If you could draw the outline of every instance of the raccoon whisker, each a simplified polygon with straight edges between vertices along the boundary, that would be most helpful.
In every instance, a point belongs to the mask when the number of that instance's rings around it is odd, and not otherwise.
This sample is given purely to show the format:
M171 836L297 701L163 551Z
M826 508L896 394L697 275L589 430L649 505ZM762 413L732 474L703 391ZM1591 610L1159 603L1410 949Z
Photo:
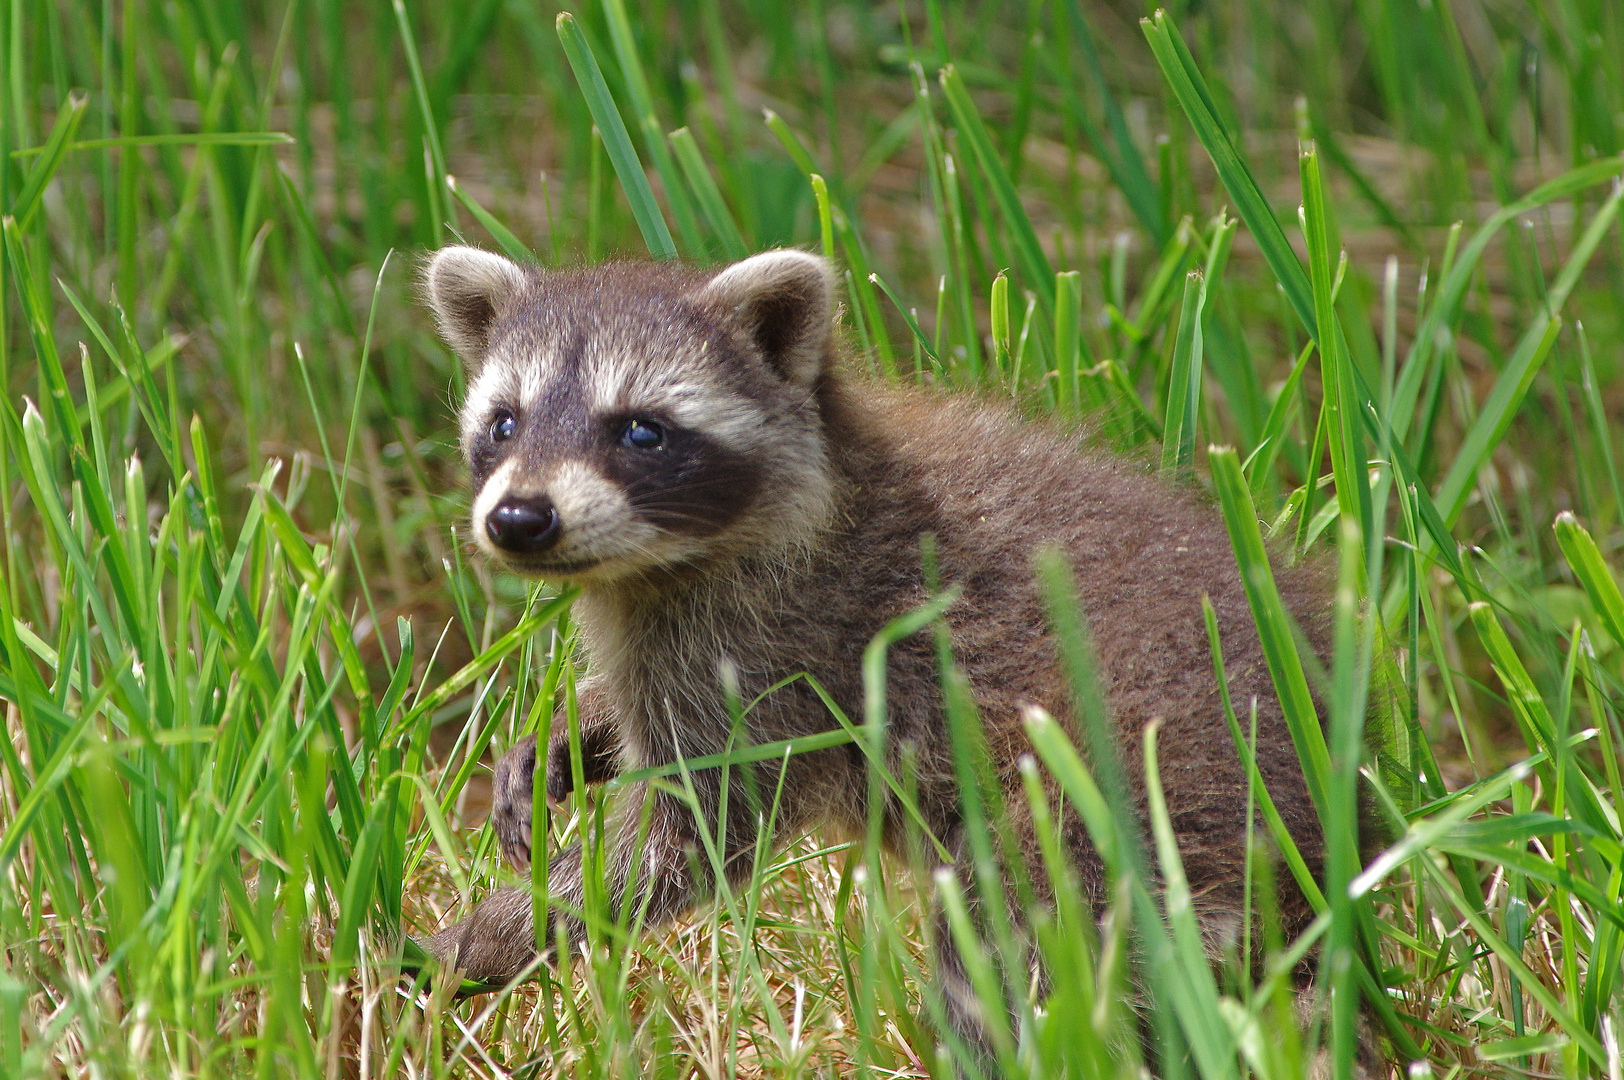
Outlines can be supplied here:
M718 520L713 516L702 513L660 506L651 506L638 508L649 514L657 515L659 520L663 522L686 522L715 529Z
M682 492L708 489L721 493L729 489L730 485L713 477L702 477L679 479L673 478L662 484L656 494L662 497L675 492Z
M700 518L708 516L693 510L687 503L647 500L649 501L633 501L628 504L631 509L643 512L653 512L668 516L680 516L694 518Z
M674 503L701 501L721 501L731 497L732 493L729 489L721 489L712 481L697 481L686 485L674 485L662 488L654 494L634 497L628 500L628 506L638 509L659 507ZM698 500L691 499L685 500L679 497L697 495L708 496L708 499Z

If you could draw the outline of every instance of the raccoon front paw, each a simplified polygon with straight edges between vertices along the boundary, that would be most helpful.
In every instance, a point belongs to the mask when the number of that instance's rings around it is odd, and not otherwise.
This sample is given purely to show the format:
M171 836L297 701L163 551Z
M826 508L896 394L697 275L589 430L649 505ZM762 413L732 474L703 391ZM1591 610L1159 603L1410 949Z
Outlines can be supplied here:
M583 782L588 785L605 782L619 774L619 747L617 731L609 723L591 727L583 726L579 735L581 747ZM556 720L548 751L545 781L547 796L554 804L561 803L574 789L574 778L567 731Z
M493 787L493 804L491 820L504 856L515 869L523 870L529 867L532 841L533 783L537 744L534 735L521 740L497 762Z
M528 889L498 889L476 907L464 921L415 944L437 963L445 978L455 971L462 974L456 996L462 997L494 990L534 970L536 957L532 901Z

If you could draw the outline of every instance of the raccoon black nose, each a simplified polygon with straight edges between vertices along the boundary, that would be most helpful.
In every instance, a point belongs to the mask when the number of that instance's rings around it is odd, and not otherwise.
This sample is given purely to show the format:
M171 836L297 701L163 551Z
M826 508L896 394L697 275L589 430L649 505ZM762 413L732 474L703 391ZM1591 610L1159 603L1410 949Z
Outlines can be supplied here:
M517 554L538 554L550 548L557 541L561 528L559 515L550 501L544 498L530 499L507 499L497 504L487 516L486 527L487 535L499 549Z

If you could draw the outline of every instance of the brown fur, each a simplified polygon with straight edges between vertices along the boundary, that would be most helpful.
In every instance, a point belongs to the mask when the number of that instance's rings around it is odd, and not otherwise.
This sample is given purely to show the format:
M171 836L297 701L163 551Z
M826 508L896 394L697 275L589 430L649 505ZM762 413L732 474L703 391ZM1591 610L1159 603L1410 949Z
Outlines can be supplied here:
M801 394L792 373L772 388L808 417L824 452L833 512L802 530L795 546L764 551L719 545L700 557L586 584L575 610L590 661L581 714L589 783L615 772L716 753L729 742L717 665L731 663L747 703L783 677L810 672L853 719L862 717L861 653L884 624L927 601L920 538L934 536L942 581L964 590L947 614L954 652L979 707L990 757L1026 858L1035 866L1037 849L1016 765L1028 749L1022 709L1035 703L1070 724L1073 711L1033 572L1033 558L1046 547L1063 550L1075 568L1078 601L1089 622L1132 799L1145 821L1141 730L1159 717L1161 781L1197 908L1215 938L1234 934L1242 901L1247 786L1219 703L1200 606L1205 593L1216 609L1233 701L1242 713L1258 702L1258 766L1308 865L1318 873L1324 844L1273 689L1224 526L1204 496L1109 455L1080 449L1078 439L1053 427L1024 422L1002 407L869 383L843 373L826 320L809 331L820 362ZM890 649L887 691L890 765L913 769L925 823L956 854L966 850L933 640L922 633ZM658 793L641 866L634 869L636 810L618 824L608 861L608 895L619 898L629 878L652 923L677 918L711 888L690 808ZM869 780L862 755L851 745L793 757L787 765L775 842L821 827L856 835L867 825ZM488 898L465 921L428 939L429 951L477 979L500 983L535 961L529 891L504 888ZM493 821L504 851L517 866L528 862L534 741L526 739L498 763ZM748 737L758 743L823 732L835 724L805 681L767 695L748 715ZM739 325L726 313L699 314L720 353L774 366L772 338L758 324L781 316L764 303ZM1326 640L1326 592L1312 571L1276 567L1281 594L1316 648ZM730 878L747 878L756 839L754 814L737 775L727 801L726 858ZM1107 897L1102 866L1080 822L1070 820L1065 832L1084 887L1096 905ZM630 267L602 273L604 309L628 308L644 281L671 273ZM554 855L550 880L567 913L582 902L578 849ZM503 319L533 319L549 279L532 275L531 296L505 316L498 296L489 341L500 339ZM558 724L545 769L549 795L563 797L571 783ZM711 830L718 826L721 774L711 769L692 774ZM1305 899L1288 883L1279 898L1286 932L1295 933L1310 918ZM903 814L889 801L883 808L886 842L900 850L906 832ZM950 991L963 980L956 956L941 958ZM776 767L756 772L763 792L776 785ZM644 793L634 785L620 806L640 808ZM584 933L578 918L562 915L570 939ZM960 1022L974 1036L974 1016Z

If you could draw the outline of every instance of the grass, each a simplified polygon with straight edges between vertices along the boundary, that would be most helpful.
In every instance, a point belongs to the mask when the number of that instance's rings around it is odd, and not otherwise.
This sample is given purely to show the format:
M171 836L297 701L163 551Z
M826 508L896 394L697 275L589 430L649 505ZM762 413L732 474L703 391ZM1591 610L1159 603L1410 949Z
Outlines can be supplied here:
M7 737L0 745L0 1075L954 1076L957 1057L928 968L924 854L912 874L884 873L863 845L797 844L682 926L647 933L612 924L542 983L465 1003L402 990L392 970L402 932L427 930L504 877L483 819L484 757L542 723L574 685L567 598L493 575L468 553L452 417L462 376L412 299L415 258L457 236L549 264L640 253L712 262L781 243L822 249L842 270L855 363L881 376L1009 395L1030 411L1086 412L1110 445L1204 479L1223 509L1330 845L1312 941L1272 941L1266 887L1254 890L1273 963L1261 976L1205 963L1164 823L1142 853L1121 826L1107 754L1083 759L1047 718L1032 717L1034 812L1052 815L1038 773L1052 774L1115 871L1119 890L1101 922L1064 897L1033 929L1056 977L1047 1000L989 961L950 881L942 899L984 997L1012 1001L1018 1024L993 1035L1009 1075L1134 1075L1148 1049L1161 1075L1297 1077L1321 1044L1335 1075L1348 1075L1359 999L1419 1075L1620 1075L1624 836L1618 814L1624 698L1624 498L1615 446L1623 402L1624 15L1603 0L1411 5L1369 0L1173 5L1166 14L1074 0L982 5L583 4L569 14L496 0L457 5L0 2L0 491L0 683ZM1265 545L1339 567L1336 647L1323 666L1299 655L1266 573ZM1086 640L1056 566L1046 576L1083 700L1092 700ZM1331 1004L1304 1023L1282 973L1313 946ZM1362 857L1351 824L1362 791L1392 823L1391 847ZM596 834L603 803L584 800L551 818L557 841ZM953 730L971 747L975 719L950 692ZM1288 843L1255 877L1299 872ZM1249 717L1238 701L1230 723L1245 760ZM883 679L872 679L867 722L883 718ZM968 754L966 813L984 813ZM1331 705L1323 730L1307 697L1316 685Z

